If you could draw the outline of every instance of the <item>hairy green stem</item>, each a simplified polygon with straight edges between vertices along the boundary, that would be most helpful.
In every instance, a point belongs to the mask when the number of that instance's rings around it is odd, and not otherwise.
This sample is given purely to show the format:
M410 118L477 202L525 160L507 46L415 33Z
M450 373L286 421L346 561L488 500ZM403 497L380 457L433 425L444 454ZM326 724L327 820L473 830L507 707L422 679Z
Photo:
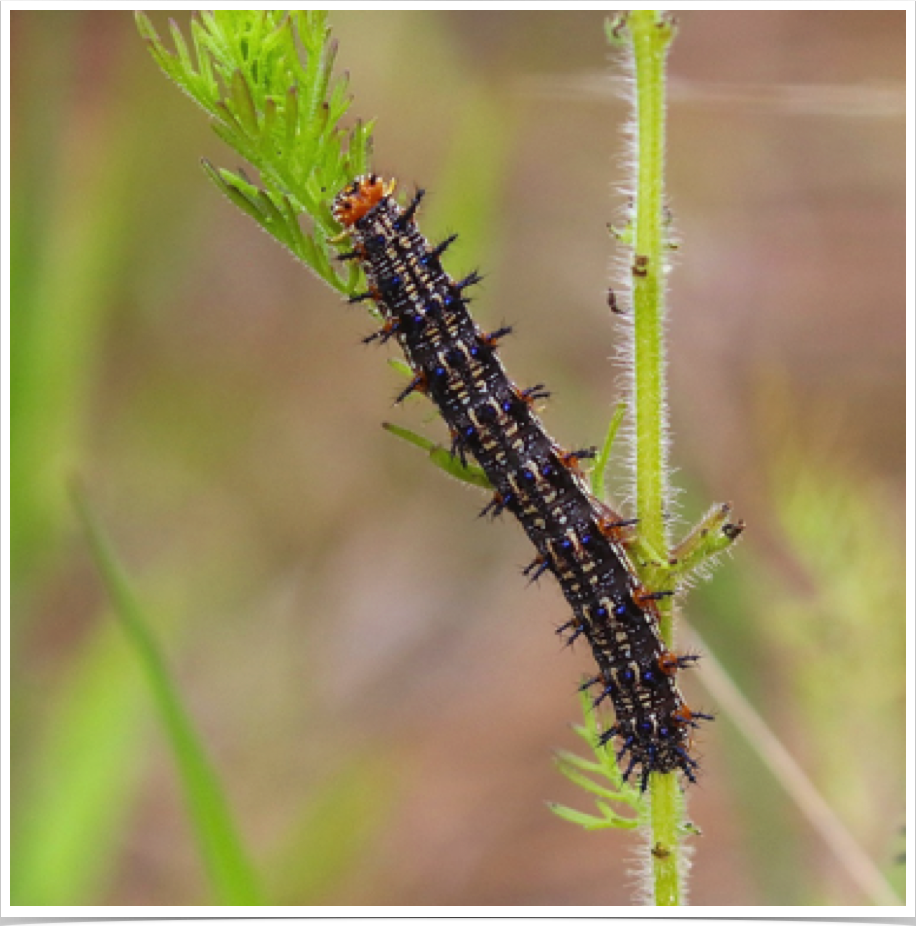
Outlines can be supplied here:
M666 240L664 224L664 146L665 142L664 77L665 58L672 28L654 11L632 11L628 18L636 71L637 140L638 154L634 226L634 255L632 269L634 315L634 405L636 420L636 502L641 534L658 551L666 551L667 541L663 514L666 488L664 441L665 437L664 364L664 273Z
M636 437L636 510L641 538L668 560L668 540L664 515L667 485L666 458L664 319L665 272L667 239L664 205L665 129L665 67L667 51L673 35L672 23L655 10L630 11L627 22L635 69L636 95L637 182L633 223L634 254L631 268L634 312L633 353L633 397ZM649 786L650 846L654 905L682 905L684 896L681 879L684 868L679 834L683 806L676 775L652 773ZM673 642L672 609L667 600L660 609L662 638L670 649Z

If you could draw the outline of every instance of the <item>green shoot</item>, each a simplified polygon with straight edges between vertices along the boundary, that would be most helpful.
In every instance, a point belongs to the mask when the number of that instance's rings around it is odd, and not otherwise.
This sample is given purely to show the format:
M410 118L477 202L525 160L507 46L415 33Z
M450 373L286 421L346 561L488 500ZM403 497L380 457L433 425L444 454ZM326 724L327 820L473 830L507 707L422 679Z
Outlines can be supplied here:
M210 115L216 133L260 172L260 186L244 174L203 163L208 176L226 196L339 293L354 293L360 276L355 267L342 273L335 265L330 239L340 231L330 212L330 199L350 180L367 169L371 147L371 126L357 121L350 130L340 127L350 105L346 77L332 77L337 44L331 41L326 11L202 10L191 23L192 52L177 25L170 25L174 52L168 50L146 15L137 13L138 27L159 67Z
M149 627L150 621L83 495L77 490L74 500L96 564L111 599L114 611L129 642L135 651L152 692L154 701L169 739L185 793L185 797L215 902L224 905L252 906L264 904L256 878L240 838L220 782L166 665L164 657Z

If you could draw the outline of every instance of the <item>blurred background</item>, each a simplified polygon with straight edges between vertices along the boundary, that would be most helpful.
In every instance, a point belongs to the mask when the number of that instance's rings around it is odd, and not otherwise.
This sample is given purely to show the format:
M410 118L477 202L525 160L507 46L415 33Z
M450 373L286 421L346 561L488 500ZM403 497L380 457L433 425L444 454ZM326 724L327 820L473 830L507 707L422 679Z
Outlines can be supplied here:
M632 838L624 832L585 833L548 813L546 800L594 809L552 766L555 748L578 749L576 684L590 662L586 650L564 651L553 631L567 611L553 584L531 589L517 573L530 554L518 528L476 520L482 500L379 427L384 419L443 437L427 405L391 409L399 385L381 350L360 347L372 324L361 308L346 307L213 189L198 165L202 155L233 169L240 164L149 58L128 12L12 13L13 234L12 239L13 903L199 905L211 901L170 750L134 652L114 620L66 491L77 477L125 564L229 800L271 904L595 905L632 903ZM797 760L872 861L901 893L904 801L904 248L905 14L901 12L683 12L670 63L669 195L682 243L670 281L670 407L681 532L714 501L731 500L750 528L732 558L684 600L685 617ZM546 382L555 394L543 417L563 444L599 444L620 391L619 339L605 300L616 248L606 229L626 201L625 106L598 12L333 12L331 20L360 117L377 117L375 168L430 190L422 227L433 240L458 230L448 268L486 273L473 306L483 326L514 324L503 358L519 383ZM699 826L690 897L695 905L869 904L868 900L702 681L702 669L687 680L689 700L719 714L702 735L703 779L690 793L690 814ZM627 499L626 467L619 465L614 495Z

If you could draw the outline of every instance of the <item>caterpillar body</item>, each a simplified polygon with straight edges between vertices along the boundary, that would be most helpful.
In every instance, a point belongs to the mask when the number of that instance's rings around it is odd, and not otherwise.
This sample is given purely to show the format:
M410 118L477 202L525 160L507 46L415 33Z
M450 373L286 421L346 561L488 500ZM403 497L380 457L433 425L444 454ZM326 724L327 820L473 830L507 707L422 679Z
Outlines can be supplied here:
M398 341L414 374L400 398L418 390L434 402L451 432L455 454L472 457L486 473L496 492L483 512L496 516L507 510L518 519L538 554L525 572L533 579L552 571L574 615L564 627L570 638L586 637L599 671L586 685L598 687L595 703L608 699L614 706L615 721L601 736L602 745L615 741L625 780L636 774L645 790L651 773L681 772L693 782L699 764L691 754L692 732L700 720L712 719L687 707L674 675L697 658L671 653L659 634L656 601L664 593L652 593L642 586L625 548L628 523L591 494L578 463L589 451L567 452L548 435L533 405L546 394L541 386L521 390L508 376L497 354L497 342L509 329L484 334L471 317L463 291L478 280L476 274L456 282L442 269L441 256L451 239L433 248L416 227L415 217L423 191L405 208L393 197L394 183L373 174L357 178L335 197L331 211L352 242L352 250L339 257L359 261L368 282L368 291L353 300L373 299L384 321L375 338Z

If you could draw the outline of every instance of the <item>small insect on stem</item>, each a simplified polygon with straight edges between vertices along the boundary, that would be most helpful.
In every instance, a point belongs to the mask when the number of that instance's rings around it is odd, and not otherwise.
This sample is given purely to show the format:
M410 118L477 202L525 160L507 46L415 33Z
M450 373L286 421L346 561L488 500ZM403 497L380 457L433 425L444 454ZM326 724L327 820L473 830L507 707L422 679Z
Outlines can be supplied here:
M607 293L607 303L612 313L619 315L623 315L627 313L620 307L616 293L610 286Z

